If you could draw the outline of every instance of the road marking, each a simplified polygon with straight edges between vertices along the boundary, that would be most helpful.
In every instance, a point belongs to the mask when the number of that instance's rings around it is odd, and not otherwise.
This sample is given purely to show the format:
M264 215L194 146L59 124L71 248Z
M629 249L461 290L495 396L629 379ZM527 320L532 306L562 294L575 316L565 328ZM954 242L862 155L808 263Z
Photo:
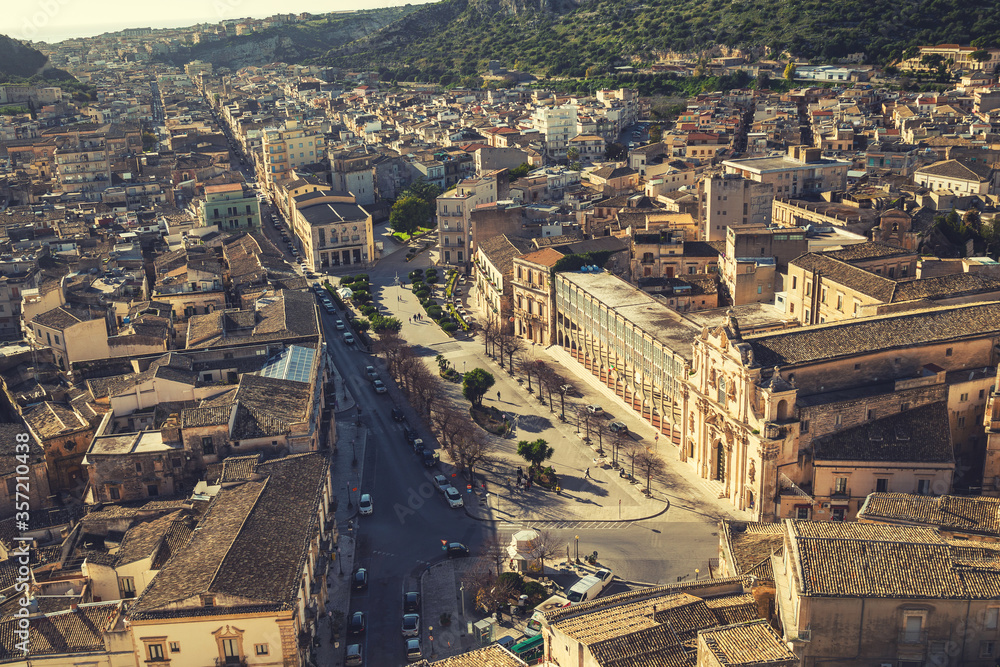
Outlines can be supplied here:
M534 528L559 530L564 529L591 530L622 530L632 526L634 522L628 521L580 521L541 520L537 521L502 522L504 532L514 533L520 530Z

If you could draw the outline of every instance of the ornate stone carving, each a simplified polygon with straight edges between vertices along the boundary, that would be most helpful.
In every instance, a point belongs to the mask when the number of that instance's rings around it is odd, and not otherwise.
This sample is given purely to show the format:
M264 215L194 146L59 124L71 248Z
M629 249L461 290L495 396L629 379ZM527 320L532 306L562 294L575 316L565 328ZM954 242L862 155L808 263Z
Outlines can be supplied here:
M753 484L755 481L756 469L755 462L751 460L749 465L748 478L750 483Z

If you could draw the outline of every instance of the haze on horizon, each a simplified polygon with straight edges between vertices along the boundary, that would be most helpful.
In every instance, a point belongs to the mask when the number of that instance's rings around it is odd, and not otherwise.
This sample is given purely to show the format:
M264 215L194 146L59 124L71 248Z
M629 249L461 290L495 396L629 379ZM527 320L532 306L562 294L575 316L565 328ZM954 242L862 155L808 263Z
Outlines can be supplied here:
M161 3L147 3L134 0L26 0L6 3L0 34L27 41L44 41L52 43L76 37L88 37L129 28L150 27L154 29L184 27L200 23L215 23L227 19L252 17L262 19L277 13L297 13L307 12L316 14L412 4L422 4L421 0L359 0L348 2L344 0L295 0L290 4L279 3L272 0L177 0Z

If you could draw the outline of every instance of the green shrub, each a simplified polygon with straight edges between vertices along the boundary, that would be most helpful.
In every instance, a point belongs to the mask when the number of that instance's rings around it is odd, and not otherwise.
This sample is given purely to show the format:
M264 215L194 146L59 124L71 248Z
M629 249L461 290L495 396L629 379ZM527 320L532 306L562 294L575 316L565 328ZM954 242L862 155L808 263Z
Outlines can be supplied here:
M352 327L358 332L363 332L368 331L371 325L369 321L365 319L358 319L356 318L351 320Z
M374 306L369 305L365 305L360 308L361 313L367 317L369 317L378 312Z
M426 289L423 289L415 293L415 296L422 301L426 299L430 296L430 291Z
M433 319L437 320L441 318L443 311L440 306L434 304L429 306L428 306L426 310L428 315Z
M422 289L426 289L428 285L421 280L413 280L411 287L411 291L416 292Z
M354 282L354 277L350 275L345 275L340 278L340 286L348 286Z
M425 272L427 276L433 275L437 275L438 271L435 267L428 267Z
M456 331L459 326L453 322L445 322L441 324L441 329L447 333L452 333Z
M367 303L371 301L371 296L369 292L363 290L359 291L354 291L352 297L353 301L358 304L363 304Z
M359 275L355 276L355 281L356 281L360 280L365 282L369 282L369 275L367 274L357 274Z
M426 282L429 284L436 284L438 281L438 277L435 275L430 275L426 277Z

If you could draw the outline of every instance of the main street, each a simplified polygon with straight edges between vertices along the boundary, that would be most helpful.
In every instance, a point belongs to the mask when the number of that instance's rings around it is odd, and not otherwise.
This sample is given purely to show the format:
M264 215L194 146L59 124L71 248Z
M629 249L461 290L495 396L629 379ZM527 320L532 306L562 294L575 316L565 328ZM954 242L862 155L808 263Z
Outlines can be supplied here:
M480 366L493 372L498 382L485 401L519 417L518 438L543 438L557 449L551 463L560 474L564 490L562 498L541 490L513 494L500 483L506 472L525 464L514 456L516 440L498 440L499 465L487 479L492 492L500 492L501 511L486 514L475 495L465 493L468 512L450 509L430 482L437 469L425 469L404 440L402 424L392 421L391 408L402 407L409 423L425 441L435 443L375 356L346 343L332 323L345 314L322 314L330 356L362 410L362 420L368 433L360 485L355 478L351 500L355 507L360 493L373 494L374 514L353 519L357 540L355 565L369 568L370 588L352 594L351 611L365 611L369 627L363 639L369 664L402 664L405 660L400 628L403 592L419 589L419 575L427 565L443 559L441 540L461 541L471 548L474 557L485 536L497 530L505 539L520 526L546 529L557 541L578 549L581 556L597 551L600 563L628 582L665 583L706 575L708 562L718 551L718 520L727 514L709 490L684 478L684 470L672 466L670 488L658 494L660 501L635 500L636 492L608 471L593 469L589 478L585 477L594 453L575 434L573 425L564 424L489 359L480 340L453 340L431 321L411 322L409 317L423 311L405 284L412 269L431 265L427 252L407 264L404 252L385 236L386 250L396 249L369 271L374 302L403 321L402 336L431 363L441 353L461 372ZM652 429L596 393L585 380L568 374L565 378L583 393L582 399L567 399L567 416L579 405L600 401L636 434L646 432L646 446L653 446ZM390 389L387 395L376 395L363 369L374 364ZM623 502L627 517L657 515L645 520L617 522L614 507L620 512ZM460 386L448 383L444 391L461 406ZM343 511L347 498L347 488L336 490ZM443 461L439 470L451 476L453 469ZM424 617L424 640L427 626L437 619ZM341 439L339 447L351 446Z

